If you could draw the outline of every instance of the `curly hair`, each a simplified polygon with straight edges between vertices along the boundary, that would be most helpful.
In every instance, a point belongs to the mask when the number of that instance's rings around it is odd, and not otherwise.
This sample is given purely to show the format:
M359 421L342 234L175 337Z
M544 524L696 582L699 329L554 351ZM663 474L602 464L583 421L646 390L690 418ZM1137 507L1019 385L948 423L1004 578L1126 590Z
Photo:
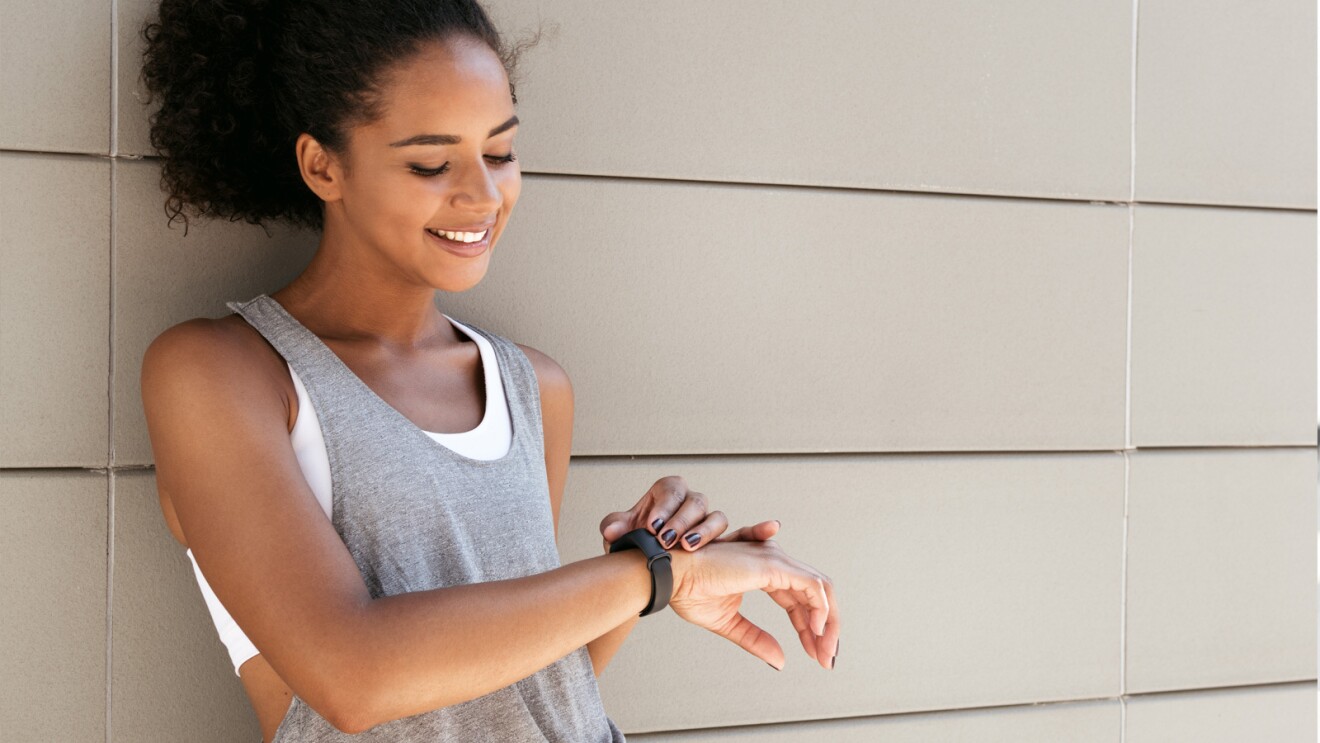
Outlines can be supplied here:
M349 128L376 120L382 113L381 86L388 68L417 52L424 43L464 35L484 42L499 56L509 77L511 97L516 104L515 80L518 56L539 41L540 31L520 44L508 46L476 0L161 0L157 19L146 21L140 32L146 43L142 76L151 103L159 95L162 106L149 117L151 146L163 159L161 182L169 224L182 217L187 232L189 213L197 217L221 217L263 226L274 219L317 230L323 227L323 202L302 180L293 149L297 136L305 131L331 152L344 153Z

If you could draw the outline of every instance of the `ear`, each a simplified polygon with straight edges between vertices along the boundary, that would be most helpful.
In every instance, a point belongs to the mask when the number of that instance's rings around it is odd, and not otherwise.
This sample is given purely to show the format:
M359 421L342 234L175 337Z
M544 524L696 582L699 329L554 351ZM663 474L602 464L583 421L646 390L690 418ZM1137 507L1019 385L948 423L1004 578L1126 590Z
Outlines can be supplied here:
M342 198L341 186L344 175L344 169L336 157L309 134L304 132L299 135L295 143L295 151L302 179L315 194L326 202L338 201Z

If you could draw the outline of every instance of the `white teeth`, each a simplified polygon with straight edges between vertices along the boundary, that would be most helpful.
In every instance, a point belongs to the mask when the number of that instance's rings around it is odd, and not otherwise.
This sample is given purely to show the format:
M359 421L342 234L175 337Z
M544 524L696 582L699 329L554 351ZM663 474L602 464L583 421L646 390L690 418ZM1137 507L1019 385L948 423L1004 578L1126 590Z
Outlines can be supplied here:
M484 238L488 230L484 230L478 233L466 232L450 232L428 229L430 233L455 241L470 243L478 241Z

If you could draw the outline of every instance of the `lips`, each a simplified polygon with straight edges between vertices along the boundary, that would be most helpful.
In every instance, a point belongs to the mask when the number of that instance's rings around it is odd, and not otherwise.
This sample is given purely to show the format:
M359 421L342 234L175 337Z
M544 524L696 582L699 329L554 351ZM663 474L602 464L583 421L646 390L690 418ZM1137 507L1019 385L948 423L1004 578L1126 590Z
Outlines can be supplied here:
M428 227L427 229L443 232L468 232L479 233L494 226L496 220L474 225L454 227Z
M486 229L482 238L474 242L468 243L448 239L428 229L424 231L433 242L448 252L461 257L468 258L480 255L487 250L491 243L492 230ZM482 230L469 230L475 232L479 232Z
M461 233L477 235L482 235L478 242L489 234L489 229L486 230L463 230L445 231L448 232ZM427 231L434 235L443 239L449 239L438 231L428 229ZM459 240L456 242L469 242L467 241Z

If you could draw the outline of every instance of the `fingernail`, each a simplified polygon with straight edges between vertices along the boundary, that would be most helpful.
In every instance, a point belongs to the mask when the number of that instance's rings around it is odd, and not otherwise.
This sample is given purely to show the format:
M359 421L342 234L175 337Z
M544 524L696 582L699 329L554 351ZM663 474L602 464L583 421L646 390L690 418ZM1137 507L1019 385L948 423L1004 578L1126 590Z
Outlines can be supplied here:
M766 662L769 666L777 671L781 671L782 669L773 665L768 662Z
M840 639L836 639L836 648L835 653L831 660L831 670L834 670L835 662L837 658L838 650L839 645L841 641L841 637Z
M777 526L781 526L781 522L779 520L775 520L775 522Z
M684 538L689 546L695 547L701 538L701 534L691 534Z
M651 524L652 530L658 530L663 524L663 520L657 517Z
M670 546L676 538L676 533L674 529L669 529L662 535L661 540L666 547Z

